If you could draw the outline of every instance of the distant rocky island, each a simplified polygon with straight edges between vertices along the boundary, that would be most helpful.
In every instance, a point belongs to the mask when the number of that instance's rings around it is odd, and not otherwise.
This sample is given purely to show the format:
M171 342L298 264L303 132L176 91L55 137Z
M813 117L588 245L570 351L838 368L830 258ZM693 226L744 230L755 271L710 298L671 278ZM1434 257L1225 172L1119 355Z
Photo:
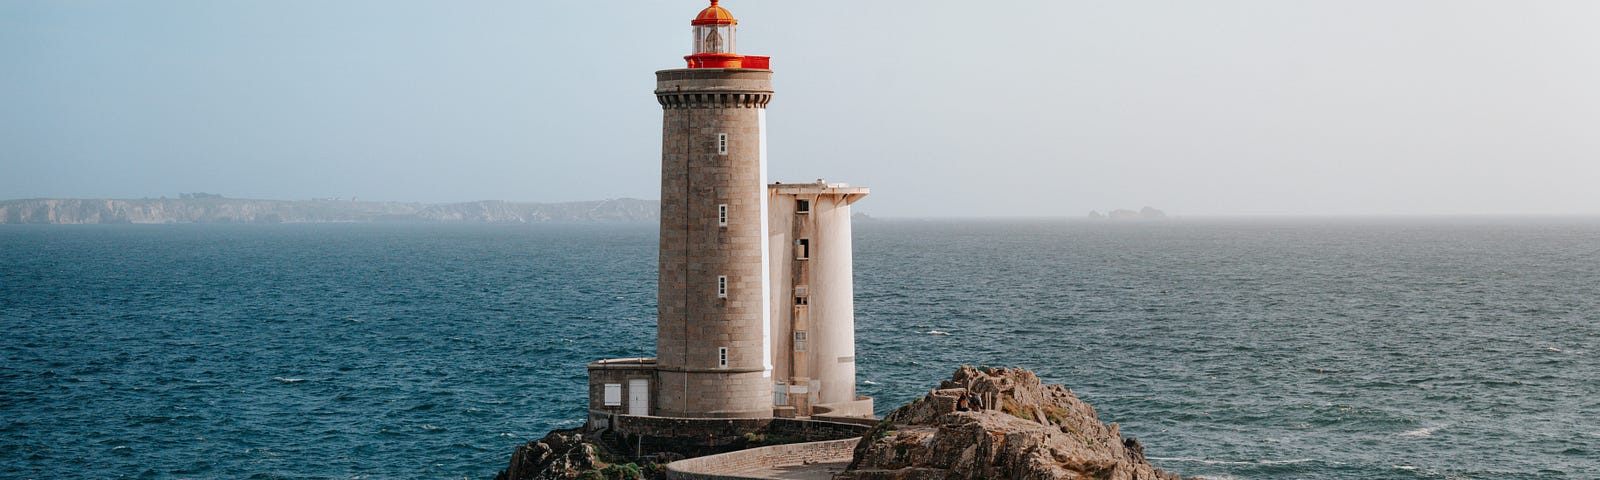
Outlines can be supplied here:
M425 203L321 199L296 201L236 199L214 194L186 193L175 199L28 199L0 201L0 224L162 224L185 223L336 223L401 222L519 224L559 222L655 222L660 214L658 201L627 199L556 203L538 203L495 201L429 204Z
M1147 206L1137 211L1126 209L1115 209L1106 214L1096 211L1090 211L1087 218L1095 220L1146 220L1163 219L1167 218L1166 212Z

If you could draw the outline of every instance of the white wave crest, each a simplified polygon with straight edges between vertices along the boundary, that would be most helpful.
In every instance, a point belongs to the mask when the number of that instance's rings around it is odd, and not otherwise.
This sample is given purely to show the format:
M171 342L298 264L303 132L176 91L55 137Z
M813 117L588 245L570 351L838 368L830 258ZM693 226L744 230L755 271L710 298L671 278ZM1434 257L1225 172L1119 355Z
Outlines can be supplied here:
M1300 459L1276 460L1249 460L1241 461L1215 460L1199 458L1185 457L1148 457L1149 460L1160 461L1187 462L1199 463L1211 465L1277 465L1301 463L1315 461L1308 458Z
M274 380L284 383L296 383L303 382L306 380L301 378L281 377L274 377Z
M1399 433L1398 435L1404 437L1429 437L1435 432L1441 429L1443 427L1424 427Z

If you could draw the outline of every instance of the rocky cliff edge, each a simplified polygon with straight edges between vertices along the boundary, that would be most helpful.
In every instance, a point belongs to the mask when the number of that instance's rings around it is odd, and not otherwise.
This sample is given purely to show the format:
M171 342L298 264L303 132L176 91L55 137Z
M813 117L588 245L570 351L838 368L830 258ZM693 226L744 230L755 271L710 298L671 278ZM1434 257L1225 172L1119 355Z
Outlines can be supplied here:
M1101 424L1093 407L1060 385L1043 385L1032 372L1020 369L980 369L965 365L935 391L894 411L861 441L847 470L834 478L840 480L1044 479L1149 480L1181 480L1180 476L1157 469L1145 460L1144 449L1136 439L1122 437L1117 424ZM983 408L969 411L957 411L961 397L976 394Z

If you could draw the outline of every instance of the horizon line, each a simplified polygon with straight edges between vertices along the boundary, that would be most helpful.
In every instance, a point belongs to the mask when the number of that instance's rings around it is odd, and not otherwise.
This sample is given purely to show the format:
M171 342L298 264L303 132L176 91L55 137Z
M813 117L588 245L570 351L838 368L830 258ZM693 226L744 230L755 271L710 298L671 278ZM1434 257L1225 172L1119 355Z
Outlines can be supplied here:
M855 213L876 220L1059 220L1128 223L1186 220L1305 219L1335 219L1478 218L1585 218L1600 217L1600 212L1467 212L1463 213L1413 212L1271 213L1198 213L1172 214L1159 218L1133 218L1129 219L1091 218L1087 213L1070 215L1028 214L1015 215L999 214L992 215L974 214L952 215L881 215L856 209ZM214 199L226 200L282 202L318 201L391 203L440 205L494 202L544 204L564 204L619 201L659 202L659 200L624 196L600 199L580 200L525 200L491 199L435 201L367 199L335 197L294 199L233 197L219 196ZM24 201L131 201L154 200L204 200L213 198L190 199L161 196L129 198L97 197L35 197L0 199L0 203Z

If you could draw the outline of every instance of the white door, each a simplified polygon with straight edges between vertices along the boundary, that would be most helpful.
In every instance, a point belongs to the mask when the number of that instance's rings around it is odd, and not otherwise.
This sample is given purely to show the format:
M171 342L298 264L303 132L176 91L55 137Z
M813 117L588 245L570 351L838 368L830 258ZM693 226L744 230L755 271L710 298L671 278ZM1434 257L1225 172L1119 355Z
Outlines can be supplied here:
M647 379L629 379L629 390L628 415L641 416L649 416L649 384Z

